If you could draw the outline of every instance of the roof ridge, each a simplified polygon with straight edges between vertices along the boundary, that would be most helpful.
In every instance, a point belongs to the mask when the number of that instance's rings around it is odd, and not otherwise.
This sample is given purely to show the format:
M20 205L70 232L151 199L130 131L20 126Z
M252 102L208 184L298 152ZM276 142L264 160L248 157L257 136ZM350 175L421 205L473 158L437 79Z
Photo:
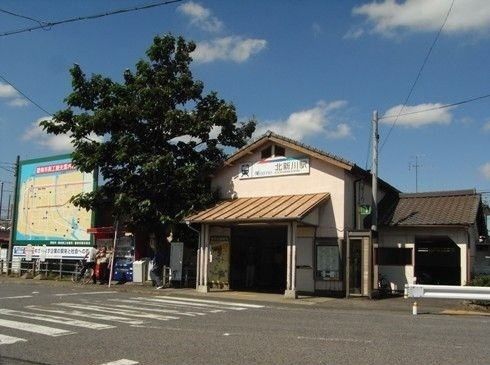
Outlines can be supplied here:
M475 195L480 195L476 191L476 189L464 189L460 190L437 191L426 192L408 193L400 193L399 196L401 198L417 198L440 197L460 196Z
M296 145L300 147L308 149L312 151L333 159L348 165L352 167L356 166L356 164L335 154L328 152L304 143L295 140L276 133L268 129L265 133L257 137L253 138L245 145L230 155L226 160L227 162L233 158L238 154L252 145L257 142L264 138L274 137Z

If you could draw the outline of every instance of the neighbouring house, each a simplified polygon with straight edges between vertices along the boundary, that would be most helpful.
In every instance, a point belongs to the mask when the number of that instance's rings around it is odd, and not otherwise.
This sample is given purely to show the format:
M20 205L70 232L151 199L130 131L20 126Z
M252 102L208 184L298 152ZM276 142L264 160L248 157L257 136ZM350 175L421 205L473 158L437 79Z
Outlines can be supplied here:
M480 238L486 236L486 223L484 217L481 195L474 190L460 190L423 193L400 194L380 202L381 213L378 248L375 248L376 268L391 284L393 289L402 291L405 284L415 281L421 284L466 285L478 270Z
M379 275L385 276L395 290L401 290L416 277L419 282L464 284L471 278L477 240L487 230L481 215L481 197L473 191L448 192L420 194L403 194L382 179L378 181L379 235L371 231L371 209L372 203L371 174L353 163L334 155L268 131L230 156L212 178L212 187L219 190L222 200L212 207L186 218L186 222L200 230L197 254L197 289L204 292L215 289L226 290L272 291L294 298L299 293L344 296L371 296L378 286Z

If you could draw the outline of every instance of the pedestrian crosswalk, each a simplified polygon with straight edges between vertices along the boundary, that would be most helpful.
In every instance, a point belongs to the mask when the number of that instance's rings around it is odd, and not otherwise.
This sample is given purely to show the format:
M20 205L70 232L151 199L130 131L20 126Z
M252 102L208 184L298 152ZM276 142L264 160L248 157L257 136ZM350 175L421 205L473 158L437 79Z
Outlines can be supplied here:
M58 297L58 301L48 304L27 305L13 309L0 308L0 345L13 345L30 341L29 334L41 335L53 337L72 335L85 330L95 331L113 329L119 326L143 327L170 321L185 320L192 320L204 316L212 316L218 313L252 310L263 308L263 305L186 297L165 295L151 296L126 296L112 295L108 298L92 297L73 302L71 297Z

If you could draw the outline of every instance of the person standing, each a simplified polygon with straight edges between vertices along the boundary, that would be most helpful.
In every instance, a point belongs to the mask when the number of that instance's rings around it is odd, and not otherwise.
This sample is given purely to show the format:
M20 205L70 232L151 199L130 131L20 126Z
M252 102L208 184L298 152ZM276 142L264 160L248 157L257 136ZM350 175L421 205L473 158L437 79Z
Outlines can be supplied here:
M150 272L150 277L153 283L156 287L156 289L160 289L164 288L163 277L163 273L165 262L165 248L163 243L156 241L154 235L150 239L150 245L152 245L154 252L153 264L152 268ZM172 231L169 236L165 238L167 242L171 242L173 237Z
M84 258L84 263L82 269L81 269L79 278L83 277L87 269L91 269L92 271L92 279L94 284L96 284L95 269L96 256L98 251L97 249L97 245L95 243L88 251L85 255Z

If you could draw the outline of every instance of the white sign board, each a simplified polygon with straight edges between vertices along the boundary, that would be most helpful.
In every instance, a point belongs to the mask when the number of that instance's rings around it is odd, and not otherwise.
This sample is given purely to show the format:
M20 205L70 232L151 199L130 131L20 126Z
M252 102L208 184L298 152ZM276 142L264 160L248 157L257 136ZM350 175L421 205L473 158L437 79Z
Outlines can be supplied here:
M90 248L90 246L79 247L67 246L59 246L53 247L49 246L45 248L45 259L79 259L83 258ZM26 246L13 246L13 257L27 257L28 250ZM41 258L43 246L32 246L32 254L31 258Z
M273 157L252 163L245 163L240 165L239 178L242 179L247 179L268 177L283 176L288 175L309 174L309 157L302 157L298 158L279 156L281 157Z

